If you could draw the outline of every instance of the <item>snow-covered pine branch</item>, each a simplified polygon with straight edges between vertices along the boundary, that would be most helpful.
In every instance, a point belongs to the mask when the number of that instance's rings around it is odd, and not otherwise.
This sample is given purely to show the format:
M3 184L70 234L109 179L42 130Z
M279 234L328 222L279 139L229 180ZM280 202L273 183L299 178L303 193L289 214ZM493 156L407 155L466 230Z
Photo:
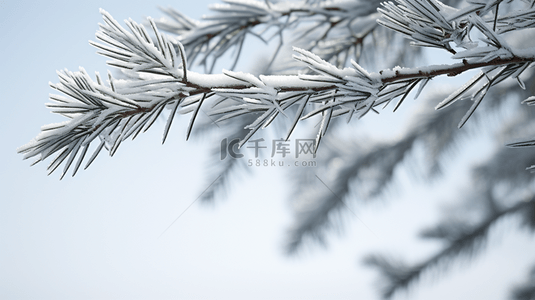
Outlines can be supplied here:
M357 139L354 143L325 147L315 170L296 170L292 180L296 218L290 229L287 245L290 252L296 251L310 237L323 242L325 230L335 224L347 201L370 200L384 194L395 181L397 168L414 158L419 145L424 145L429 167L424 176L431 179L446 163L445 155L470 131L455 132L449 125L452 120L459 120L462 127L485 98L485 106L495 111L508 99L520 96L523 104L535 105L535 96L529 96L533 74L529 69L535 58L535 50L514 43L514 39L505 39L507 33L535 27L534 1L523 0L525 7L518 10L522 1L470 1L459 10L436 0L400 0L379 5L379 1L308 1L297 4L263 1L233 0L212 7L216 14L199 23L172 10L165 10L172 20L149 21L144 26L128 20L124 29L103 10L104 23L97 34L97 42L90 43L111 60L107 63L129 75L124 79L116 79L109 73L105 81L97 73L94 80L82 68L79 72L59 71L60 83L50 85L64 95L51 95L50 110L69 118L66 122L45 126L35 139L19 149L25 158L36 157L38 163L56 154L48 168L51 174L63 164L62 178L72 166L75 175L95 139L96 150L87 156L86 169L105 147L112 156L123 141L149 129L164 110L169 110L163 136L165 142L175 116L191 113L185 139L200 125L196 118L201 108L219 121L234 119L225 123L226 137L240 137L242 145L260 129L268 127L277 118L288 118L291 122L285 137L289 138L297 124L304 119L315 117L321 120L315 146L320 144L335 117L342 117L348 122L395 101L394 111L411 95L418 97L432 78L442 75L453 76L479 68L479 73L453 93L426 95L428 99L444 99L433 116L422 113L410 119L415 123L399 138L389 142ZM481 189L472 184L464 202L477 203L482 197L491 196L484 211L491 213L480 219L466 218L438 224L425 236L445 240L445 247L421 263L397 268L377 255L371 261L385 273L385 296L391 295L415 282L424 273L448 261L479 250L495 224L505 217L511 216L521 220L520 224L534 231L533 174L518 171L527 166L535 172L533 150L502 147L489 160L474 169L472 177L486 185ZM297 75L257 76L241 72L223 71L219 74L201 74L191 71L189 66L199 62L210 73L217 59L230 50L235 49L234 69L247 35L269 42L273 28L279 41L270 65L283 44L288 44L285 33L297 36L294 61L308 70ZM412 45L443 49L445 55L451 55L458 63L411 68L396 67L369 73L360 63L348 63L351 57L358 62L364 39L376 41L377 33L397 31L409 39ZM521 105L508 124L501 126L502 136L508 138L514 133L525 133L530 138L508 143L508 147L531 147L535 145L533 137L533 117ZM217 166L218 181L207 189L201 199L208 202L220 193L243 161L227 160ZM317 181L306 180L323 173L329 189L316 189ZM162 35L156 26L173 33L177 36ZM517 80L504 83L497 90L492 87L509 78ZM526 190L529 198L515 197ZM378 38L397 46L384 35Z
M462 207L464 212L457 211L457 215L447 215L444 220L421 232L420 237L443 242L443 248L424 260L410 264L397 260L395 261L388 256L375 254L365 258L364 263L377 269L382 273L381 288L383 299L389 299L395 294L408 289L425 274L442 272L447 270L452 260L462 258L466 259L472 257L482 250L486 244L492 231L497 224L505 219L515 217L520 220L520 225L531 230L535 229L534 217L535 207L535 198L533 194L528 194L518 199L507 199L515 205L502 206L493 196L494 181L487 182L478 182L484 186L478 188L476 183L471 188L464 196L469 203L476 203L480 217L468 219L460 218L459 215L466 214L466 207Z
M365 264L378 268L384 278L381 282L382 295L383 299L389 299L395 294L402 290L406 290L411 287L414 283L426 273L433 271L444 271L449 265L445 263L459 257L471 257L481 250L487 239L492 226L498 222L506 218L517 215L524 219L526 223L531 222L527 217L532 217L524 212L535 209L535 198L523 201L517 201L517 204L508 208L498 210L494 214L490 214L480 221L475 224L468 224L460 222L453 223L449 220L425 231L421 235L425 238L443 241L445 245L442 250L437 252L426 260L410 265L398 260L394 260L385 255L370 255L364 260Z
M204 16L202 21L194 20L171 8L161 9L168 16L155 22L163 30L175 35L177 39L181 42L189 55L190 64L196 63L205 67L205 72L211 73L218 59L231 49L235 49L233 54L234 60L229 70L234 70L240 56L245 39L249 36L260 40L266 44L274 39L278 39L279 43L270 60L268 66L272 64L279 53L286 39L291 38L293 43L304 40L308 45L302 47L310 51L316 50L326 54L324 58L329 61L333 57L346 61L351 50L358 54L362 49L363 39L374 31L377 26L376 21L378 15L375 11L381 1L346 0L324 1L280 1L276 2L248 0L227 0L220 4L214 4L209 7L216 14ZM311 36L318 36L308 41ZM343 41L339 40L342 35ZM288 35L284 36L285 31Z
M457 53L454 58L462 59L462 63L416 68L396 68L370 74L354 61L352 68L339 69L312 53L298 48L293 49L298 53L294 58L309 67L315 75L304 74L291 76L276 75L258 77L240 72L225 71L221 74L200 74L187 70L185 52L181 44L160 33L151 18L149 23L156 38L152 40L144 27L130 20L126 22L130 32L121 27L107 12L101 11L105 23L97 34L97 38L105 44L91 43L112 60L107 64L139 75L117 81L109 75L108 85L104 84L97 73L97 82L93 81L84 70L77 72L59 72L61 84L51 86L70 97L52 95L50 99L56 102L48 105L56 112L72 119L68 122L45 127L40 135L18 150L28 158L38 156L38 162L59 151L59 154L48 167L51 173L67 158L62 177L69 168L79 150L83 149L74 169L74 174L78 169L90 143L98 136L101 141L86 167L91 163L102 148L106 147L112 156L124 139L148 129L165 108L172 109L163 135L165 141L176 111L194 112L188 131L188 137L200 106L209 98L216 96L222 97L210 114L220 116L219 121L246 114L260 114L253 123L247 126L251 131L241 142L242 146L258 129L267 127L279 114L285 115L288 108L296 104L299 108L288 134L287 139L298 121L321 114L322 122L317 137L317 146L325 134L332 117L346 116L348 122L354 117L360 118L380 105L385 106L400 96L396 109L414 88L420 83L418 94L429 80L440 75L454 76L468 70L482 68L482 72L441 103L438 108L444 107L458 100L469 97L475 100L472 107L461 121L461 127L477 107L490 87L509 77L517 78L535 59L535 55L532 50L515 50L493 33L479 17L471 15L466 19L486 35L490 45L471 49ZM410 0L411 3L431 3L423 0Z

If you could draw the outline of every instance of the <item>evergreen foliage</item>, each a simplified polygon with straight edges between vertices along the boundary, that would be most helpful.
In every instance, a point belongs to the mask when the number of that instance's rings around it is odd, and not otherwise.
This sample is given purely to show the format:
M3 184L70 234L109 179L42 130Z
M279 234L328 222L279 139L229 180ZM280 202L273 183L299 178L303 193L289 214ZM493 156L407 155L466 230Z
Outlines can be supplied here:
M422 232L421 238L443 241L443 248L432 256L414 264L396 261L385 255L371 254L364 262L379 269L382 275L382 297L388 298L412 285L424 274L432 270L446 270L452 259L472 258L482 250L490 232L504 219L517 218L518 228L535 232L535 150L535 119L531 106L535 105L533 67L535 48L525 44L526 36L532 37L535 24L535 1L479 1L397 0L393 2L351 0L284 2L245 0L227 0L210 8L215 12L198 22L172 9L163 9L166 17L159 20L148 19L144 26L128 19L124 27L105 11L101 11L104 21L96 35L97 42L90 42L119 72L104 79L97 73L94 80L84 69L58 72L60 82L50 86L64 95L51 95L48 108L68 118L66 122L44 126L36 138L17 150L27 158L36 158L36 164L55 154L48 168L50 174L63 164L61 179L71 168L73 177L84 161L86 169L104 148L113 156L124 140L149 129L161 115L166 119L163 137L164 143L175 117L191 116L185 139L214 127L214 123L197 121L201 110L226 131L229 138L239 137L241 147L260 130L270 127L275 120L287 119L290 124L283 135L287 141L299 122L317 117L315 149L318 153L318 169L294 169L292 200L295 204L295 221L287 236L287 251L294 254L308 238L321 242L334 225L346 202L375 199L384 194L395 178L395 171L407 161L416 160L414 153L421 146L427 159L422 176L436 178L447 165L446 156L467 135L477 132L478 119L495 111L511 109L512 113L501 117L501 127L494 133L499 144L491 158L472 169L472 182L466 188L470 192L458 193L461 203L455 213ZM366 147L352 138L343 139L329 134L334 126L343 126L339 119L352 124L369 113L389 107L396 111L410 95L421 98L421 110L413 116L412 126L398 139L390 141L368 141ZM276 46L259 75L234 71L248 37L267 43L276 39ZM203 201L213 201L240 169L240 160L225 160L218 168L221 179L203 194ZM475 76L453 92L427 91L429 81L441 75L454 76L478 69ZM413 66L423 47L437 48L457 62L443 65ZM535 299L533 270L528 281L512 289L511 297L515 299ZM216 64L229 52L233 59L229 69L212 75ZM331 189L318 191L314 174L326 174L325 183ZM285 48L294 45L293 62L289 62ZM193 72L189 66L202 66L205 73ZM508 105L511 99L521 99L521 104ZM475 122L471 130L457 129ZM92 155L85 155L94 141ZM217 156L220 145L214 145Z

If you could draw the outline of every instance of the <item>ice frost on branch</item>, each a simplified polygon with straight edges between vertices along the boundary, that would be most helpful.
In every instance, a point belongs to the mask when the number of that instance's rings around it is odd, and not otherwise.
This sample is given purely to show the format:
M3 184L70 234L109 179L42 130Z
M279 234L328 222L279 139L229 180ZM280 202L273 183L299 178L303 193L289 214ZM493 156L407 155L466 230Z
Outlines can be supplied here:
M480 104L491 87L508 78L516 79L521 88L525 90L525 84L519 77L532 63L535 56L535 48L523 49L513 49L500 34L513 30L531 28L535 25L533 18L535 14L534 3L532 0L527 9L510 12L505 16L499 16L499 6L502 0L490 1L468 1L472 4L462 9L455 9L447 6L436 0L398 0L399 5L395 5L391 2L383 4L384 9L379 9L383 14L382 19L378 20L380 24L403 34L413 40L412 45L441 48L454 54L452 58L461 60L464 65L481 65L481 72L439 104L436 109L443 108L459 100L469 99L474 102L469 110L459 123L459 127L462 127ZM485 45L481 46L471 40L470 33L474 27L484 36L480 39ZM516 147L533 146L535 142L531 140L510 144L509 146ZM457 52L450 46L451 41L465 50ZM510 61L504 64L494 64L499 60ZM528 99L524 103L531 104L532 100ZM490 11L494 12L493 16L487 16ZM452 73L448 75L455 75L459 73ZM527 169L534 169L533 166Z
M241 0L227 0L220 4L211 5L210 9L216 14L203 16L203 21L194 20L171 8L162 9L168 16L157 21L157 24L161 29L177 35L177 39L183 44L189 56L190 63L196 63L205 66L205 71L211 73L217 60L230 49L234 48L234 62L230 70L234 69L241 53L247 35L266 43L274 39L278 39L279 43L271 59L270 65L276 57L284 43L284 32L290 32L294 34L294 41L304 41L310 44L304 47L308 50L316 50L320 51L330 58L345 52L344 63L348 56L347 52L351 50L359 52L356 48L362 45L362 40L376 28L377 8L379 1L375 0L295 1L282 1L274 3L267 1ZM312 36L316 37L308 40Z
M177 111L185 113L193 112L187 132L188 137L201 106L207 101L214 101L209 114L219 116L219 121L247 114L254 114L257 118L245 128L251 130L241 142L242 146L258 129L266 127L281 114L291 118L293 122L287 133L287 139L299 121L318 115L321 119L316 146L325 134L333 117L345 116L348 123L353 117L360 118L380 106L385 107L392 101L399 97L395 110L417 85L416 97L429 80L440 75L454 76L471 69L481 69L481 73L443 101L437 108L445 107L458 100L471 99L474 103L461 122L461 127L481 102L490 87L508 78L516 78L523 89L525 84L518 77L535 61L535 51L513 49L479 16L474 8L482 5L474 4L460 13L433 0L404 0L397 7L390 3L384 5L383 18L379 23L408 35L419 45L439 47L454 53L448 42L453 41L467 49L455 54L453 58L463 61L452 65L429 66L420 68L396 68L371 74L353 60L351 68L340 69L310 52L297 48L294 58L308 67L313 73L288 76L255 76L240 72L225 71L221 74L198 74L187 69L185 51L180 43L159 32L153 20L149 18L153 38L143 26L130 20L126 21L129 31L120 26L107 12L101 11L104 22L96 36L101 43L91 42L104 55L112 59L108 64L135 75L123 80L116 80L109 74L107 86L97 74L95 83L83 69L79 72L59 72L60 83L51 86L69 97L51 95L53 102L48 107L72 120L65 123L44 127L35 140L18 149L26 158L38 157L37 163L55 153L59 153L49 166L50 173L66 160L62 177L79 155L73 173L78 170L90 144L98 137L100 144L88 162L86 168L105 146L112 156L125 139L148 129L166 108L171 110L164 131L164 142ZM466 42L470 33L463 28L476 28L485 36L481 40L487 45L481 46ZM290 115L289 107L298 106L296 114ZM235 2L254 11L248 3ZM456 21L465 25L452 26Z
M423 46L441 48L445 49L451 53L455 53L449 43L454 41L459 45L466 45L463 41L467 34L467 27L454 22L450 23L444 15L444 12L454 10L439 2L425 1L399 1L400 5L396 6L393 2L386 2L382 4L383 8L377 9L384 15L378 21L378 23L393 30L400 32L408 36L415 41L410 44L417 46Z

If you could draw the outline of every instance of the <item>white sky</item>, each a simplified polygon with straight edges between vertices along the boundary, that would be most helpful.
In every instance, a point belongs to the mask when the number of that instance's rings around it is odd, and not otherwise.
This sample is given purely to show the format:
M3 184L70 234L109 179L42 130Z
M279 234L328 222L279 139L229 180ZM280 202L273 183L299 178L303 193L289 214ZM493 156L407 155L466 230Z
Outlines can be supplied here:
M432 224L439 215L441 206L454 197L455 189L468 179L465 166L489 152L476 143L462 154L456 156L447 177L428 187L411 182L406 172L401 170L398 187L390 198L365 207L350 206L363 222L346 212L345 230L339 235L333 234L326 249L313 245L301 255L290 257L283 255L284 233L292 219L287 197L290 193L284 173L272 168L258 168L233 183L227 197L212 207L195 204L160 238L161 233L194 201L210 182L205 167L211 163L207 158L210 140L184 142L187 118L176 119L166 145L161 146L162 122L132 142L125 142L112 159L102 153L89 169L59 182L59 173L46 177L46 162L30 168L14 150L35 136L42 125L60 121L60 117L51 115L44 106L51 91L47 82L58 82L55 70L65 68L74 70L83 65L90 74L95 70L105 75L105 58L98 56L87 41L93 39L100 18L98 7L104 8L119 21L129 17L140 22L146 16L161 17L156 5L172 6L189 16L199 18L211 1L129 1L0 1L1 48L2 68L0 75L3 109L0 133L4 140L0 149L0 299L379 299L374 285L377 273L360 265L362 257L375 251L396 254L411 260L418 260L438 249L439 245L418 241L417 234L422 227ZM529 265L535 262L535 243L529 235L512 230L516 227L509 224L500 228L490 241L488 250L469 265L462 263L433 283L427 276L410 294L401 293L396 299L505 299L511 284L522 281ZM376 116L383 124L391 114ZM410 112L410 100L405 109Z

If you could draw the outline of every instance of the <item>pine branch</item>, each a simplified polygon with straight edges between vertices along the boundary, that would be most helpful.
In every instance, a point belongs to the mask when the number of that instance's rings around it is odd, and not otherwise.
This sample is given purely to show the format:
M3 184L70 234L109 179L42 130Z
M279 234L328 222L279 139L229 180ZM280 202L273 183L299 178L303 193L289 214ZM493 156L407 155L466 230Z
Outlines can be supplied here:
M506 217L513 216L520 219L519 225L531 231L535 231L535 200L532 189L534 178L529 173L519 172L527 162L533 160L535 154L527 149L523 151L504 148L500 148L488 161L473 169L474 182L482 186L472 184L470 190L475 191L468 195L463 203L468 203L472 206L477 203L483 204L483 209L478 205L475 210L479 215L483 214L481 218L475 217L472 213L464 217L457 212L455 214L456 218L449 217L441 223L423 232L422 237L438 239L446 243L445 248L428 259L424 261L411 266L392 261L381 256L370 256L367 262L374 266L379 267L386 279L386 283L383 287L383 296L388 299L395 293L412 285L427 271L438 267L444 270L449 266L448 261L465 256L471 257L481 250L493 225ZM515 120L519 124L525 124L525 114L515 114ZM512 206L505 204L510 202L511 197L517 199ZM461 207L459 211L467 213L466 207ZM510 130L515 130L514 126Z
M411 151L416 139L414 135L410 135L401 141L390 144L376 145L367 150L358 148L356 142L350 147L351 151L335 155L331 151L328 156L330 160L317 165L326 167L323 171L314 170L314 174L333 174L324 179L328 188L318 184L315 180L307 180L304 184L295 183L293 202L297 204L304 203L300 205L296 205L294 225L289 229L286 245L287 252L294 253L301 247L307 238L311 238L316 241L325 242L324 232L332 226L332 222L341 210L344 210L347 201L351 200L351 192L358 194L364 199L370 199L382 193L393 179L395 169L401 164ZM333 165L333 160L344 161L344 165ZM371 178L364 174L374 174ZM347 140L343 145L348 145ZM305 178L312 177L304 175Z
M357 0L319 1L304 1L300 2L284 1L273 3L269 1L241 1L232 0L209 7L216 14L203 17L203 21L193 20L170 8L162 9L168 18L163 18L157 21L158 26L169 33L176 34L178 39L184 46L190 59L191 65L195 62L205 67L205 71L211 73L215 64L220 57L231 49L241 49L245 39L250 36L267 44L271 40L276 37L280 38L280 43L265 69L269 69L280 51L281 45L286 44L284 36L293 36L292 44L300 43L305 50L317 52L327 61L335 58L337 66L343 67L348 60L351 52L358 59L363 50L363 40L377 28L375 21L377 17L376 10L380 3L380 0L368 1ZM235 51L233 67L239 59L239 51ZM268 36L272 31L268 29L275 29L275 34ZM448 3L455 3L459 0L449 0ZM339 41L340 37L344 37L344 41Z
M424 108L410 118L412 121L408 130L403 134L403 138L389 142L376 143L368 138L357 138L332 141L332 136L328 139L321 153L324 159L319 161L315 170L296 170L297 173L291 176L294 188L291 202L297 203L295 211L295 222L288 231L287 244L287 252L294 253L299 249L307 238L324 241L327 229L331 228L333 219L338 216L337 212L345 209L344 204L353 201L366 202L384 194L394 182L395 171L411 160L411 154L418 144L424 145L429 164L429 172L421 175L429 179L439 174L440 164L448 150L454 147L470 131L457 131L455 127L451 125L451 121L462 117L464 113L470 106L470 102L462 102L458 105L429 114L432 109L431 99L444 97L443 94L432 94L426 96ZM318 189L312 173L316 174L331 174L326 179L329 187L334 193L324 189ZM364 139L369 147L363 149L360 145ZM337 143L345 145L343 149L336 148ZM335 161L344 161L344 165L336 165Z
M269 28L275 28L279 33L294 27L299 23L307 22L303 19L316 22L316 26L327 23L342 27L348 23L347 19L352 19L363 15L367 15L376 7L377 3L353 1L343 1L308 3L283 2L273 3L266 1L252 1L228 0L221 4L213 5L209 8L217 14L204 17L204 22L195 21L186 17L172 9L162 9L171 18L170 20L162 19L157 23L166 31L177 34L188 52L192 63L198 58L198 63L207 67L207 71L211 73L217 60L232 47L241 48L246 36L252 36L266 43L270 38L264 37ZM253 28L261 26L265 27L256 34ZM234 66L240 54L236 52ZM212 57L212 62L207 61Z
M159 32L153 21L149 21L157 38L153 43L144 27L132 21L126 21L131 33L121 27L107 12L102 11L105 23L97 34L97 38L106 44L91 43L104 55L111 58L110 65L126 70L141 73L137 78L117 81L110 76L109 87L104 86L97 75L97 84L84 72L59 74L62 81L56 88L70 97L52 96L52 100L58 103L50 105L56 112L72 118L71 122L47 130L33 141L18 149L27 158L39 155L38 162L54 153L61 152L48 168L52 173L69 155L64 174L81 146L87 147L98 135L102 141L99 150L104 146L113 155L122 141L134 133L134 138L142 129L146 131L167 106L172 106L173 113L177 108L195 105L199 108L205 98L215 95L223 96L230 104L214 110L210 114L221 115L219 121L245 114L262 113L249 127L250 132L241 142L240 147L259 129L270 124L273 119L293 105L306 102L317 106L299 119L305 119L319 114L323 114L323 123L317 137L316 147L327 130L331 118L346 115L362 117L376 106L391 102L394 98L408 94L416 82L429 79L444 74L455 75L471 69L485 67L483 71L488 82L472 94L478 104L490 86L510 76L517 77L535 59L535 55L527 51L514 51L509 48L499 48L494 56L489 49L483 60L476 54L464 54L463 63L419 68L386 70L378 73L369 73L354 62L352 68L339 69L311 53L300 49L294 49L298 54L295 59L302 62L318 75L277 76L255 76L239 72L226 71L222 74L200 74L186 70L184 51L175 52L172 40ZM445 100L439 107L444 107L463 97L484 76L480 76ZM165 141L174 113L170 116L164 135ZM504 46L500 39L496 39L495 47ZM472 115L473 109L466 115Z
M415 148L424 150L425 161L423 167L411 170L416 177L431 180L440 175L443 165L448 165L452 154L466 137L476 135L484 122L504 108L503 104L508 100L502 94L524 97L525 91L517 88L513 81L502 84L500 93L489 93L486 106L476 117L476 123L466 130L458 131L452 124L452 120L460 120L472 104L468 101L463 101L431 114L433 104L432 99L443 99L448 93L427 93L419 110L409 118L412 122L401 138L390 142L375 142L372 137L338 137L331 135L324 144L315 170L297 169L291 175L293 191L290 198L292 203L296 203L294 212L295 220L288 231L286 250L291 253L298 251L306 240L325 242L328 231L334 227L333 222L346 209L340 199L347 204L356 201L367 203L379 196L384 195L395 182L394 171L405 166L411 166L416 157L411 155ZM483 165L484 169L475 172L477 180L488 181L494 178L502 178L506 181L514 182L516 187L526 186L531 178L530 174L521 172L522 168L533 158L533 151L522 151L500 148L499 155L492 157L487 164ZM515 132L520 132L519 128L530 128L529 123L529 114L519 109L513 118L519 127L513 127L501 135L508 136ZM326 190L318 189L313 174L330 174L325 180L337 197ZM364 143L370 148L361 148ZM341 166L336 161L345 161ZM413 144L423 146L414 148ZM345 145L340 149L337 144ZM491 171L488 167L497 168ZM477 174L485 175L480 178Z
M210 103L209 115L218 117L219 122L242 116L233 132L240 131L241 147L259 130L269 127L281 114L293 121L285 137L289 139L298 122L316 116L321 119L315 145L323 141L334 119L343 115L348 122L355 117L359 118L397 99L395 111L414 90L418 96L430 80L441 75L455 76L478 68L481 72L439 104L436 109L445 108L460 100L471 99L421 122L398 141L379 144L375 149L352 148L350 153L331 155L330 159L341 158L348 163L335 169L329 160L329 180L320 179L324 186L310 187L298 184L296 202L307 200L290 231L288 251L296 251L308 237L324 242L324 232L335 224L334 214L340 213L346 199L356 190L366 199L378 196L393 182L395 170L405 161L418 142L427 142L429 154L436 160L462 136L444 125L444 120L459 119L461 128L472 116L492 87L509 78L516 79L521 89L527 88L520 78L535 59L535 49L515 49L501 35L510 31L535 27L533 1L528 9L504 14L506 1L471 1L463 9L455 9L435 0L398 0L398 5L384 3L379 13L374 13L379 1L311 1L297 4L262 1L231 0L211 8L217 13L200 23L170 9L165 11L174 22L148 20L149 29L130 20L126 21L127 31L105 11L101 11L105 23L97 34L98 42L91 42L101 54L111 59L108 64L135 76L121 81L109 75L106 84L97 73L95 81L81 68L79 72L59 71L60 83L50 85L66 96L51 95L50 110L69 118L67 122L45 126L34 140L17 150L26 158L37 157L36 163L56 154L48 168L50 174L64 163L61 179L73 165L73 177L84 160L91 144L98 138L96 149L87 161L86 169L104 148L113 156L123 141L149 129L165 109L171 110L164 129L163 142L167 139L176 113L191 114L186 139L190 136L200 111ZM527 228L535 230L535 207L533 198L505 209L491 198L486 218L475 224L461 223L443 223L428 231L425 236L444 240L447 245L443 250L427 260L413 266L398 265L378 256L370 256L368 263L380 267L388 279L383 296L388 297L409 286L429 270L457 257L473 254L481 248L493 224L508 215L518 215ZM200 63L210 73L219 58L233 48L235 54L231 69L236 66L246 37L254 36L267 44L270 39L265 34L274 28L279 44L269 64L273 64L285 43L286 33L299 35L296 39L306 50L295 48L295 61L308 68L308 72L290 76L274 75L258 77L241 72L225 71L221 74L200 74L190 70L187 64ZM352 53L358 61L365 39L370 40L378 31L379 25L401 33L412 40L412 45L438 48L448 51L459 63L411 68L397 67L372 74L352 60L352 67L344 68ZM486 182L490 185L530 186L534 180L525 172L516 171L534 160L532 152L520 151L511 156L506 149L495 154L494 159L474 172L476 178L494 177ZM207 202L222 190L238 165L238 161L228 159L220 170L222 178L202 196ZM511 147L535 146L535 141L526 139L507 145ZM160 33L156 25L178 35L175 39ZM483 36L478 43L471 39L474 28ZM535 102L530 96L523 103L531 105Z
M427 236L438 238L447 241L448 245L442 250L423 262L410 266L398 262L394 262L381 256L373 255L369 256L365 259L365 263L371 266L379 268L382 274L385 278L382 290L382 295L384 299L389 299L396 293L411 286L416 281L426 272L433 268L438 267L445 268L448 266L445 262L457 257L465 255L472 256L474 252L479 250L484 243L492 226L502 219L516 214L520 214L528 209L532 209L535 205L535 197L528 201L521 201L514 205L490 215L480 222L474 225L470 226L457 223L453 224L450 222L438 225L433 231L428 231Z

